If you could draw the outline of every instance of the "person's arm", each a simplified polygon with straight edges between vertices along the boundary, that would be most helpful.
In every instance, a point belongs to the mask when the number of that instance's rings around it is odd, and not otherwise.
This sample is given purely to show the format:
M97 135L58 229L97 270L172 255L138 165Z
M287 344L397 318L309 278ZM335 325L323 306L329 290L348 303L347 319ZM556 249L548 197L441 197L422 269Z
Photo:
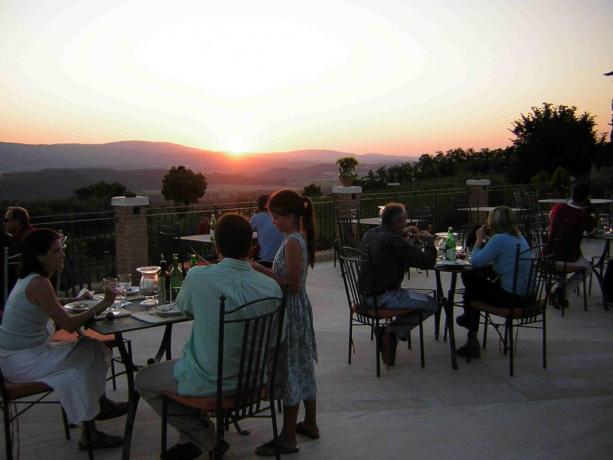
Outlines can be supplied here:
M252 265L255 270L272 278L278 283L281 288L287 286L288 292L291 294L296 294L299 290L300 286L301 264L302 256L300 243L296 240L289 238L285 246L285 261L288 274L286 278L279 275L264 267L256 262L252 262Z
M425 243L423 250L411 244L402 238L394 239L395 245L394 243L395 249L401 256L407 266L414 267L420 269L428 269L433 267L436 264L437 250L433 242L433 238L428 232L420 232L420 237Z
M483 267L488 265L500 252L500 239L493 236L485 246L481 246L481 242L485 233L485 225L477 231L477 242L474 247L471 256L471 264L475 267Z
M35 277L29 284L26 290L26 296L30 302L41 307L60 328L69 332L74 332L86 323L112 305L116 296L116 291L109 287L105 287L105 296L103 300L92 308L84 312L74 315L69 315L60 303L48 278L42 277Z

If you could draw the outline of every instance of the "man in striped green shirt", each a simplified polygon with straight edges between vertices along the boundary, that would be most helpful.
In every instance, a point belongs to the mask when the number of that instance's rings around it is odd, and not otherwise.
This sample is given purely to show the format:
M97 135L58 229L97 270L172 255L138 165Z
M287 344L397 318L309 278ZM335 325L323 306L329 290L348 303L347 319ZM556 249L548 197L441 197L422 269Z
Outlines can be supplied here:
M217 364L220 296L226 296L225 309L230 310L248 302L268 297L282 297L281 289L275 281L253 269L247 258L251 240L252 230L247 218L236 214L226 214L219 220L216 230L217 251L222 257L220 263L190 268L177 298L177 306L187 314L195 318L190 336L184 347L182 357L176 360L155 364L142 369L136 376L136 388L157 413L161 413L161 402L160 391L165 390L189 396L201 396L215 393L217 382ZM168 421L181 433L181 443L168 450L168 458L195 458L203 452L208 452L215 447L215 432L212 422L198 412L169 400L168 411ZM224 343L224 389L236 387L240 355L240 345L242 338L242 327L238 325L228 325L225 330ZM273 301L242 310L240 314L252 316L276 309L277 303Z

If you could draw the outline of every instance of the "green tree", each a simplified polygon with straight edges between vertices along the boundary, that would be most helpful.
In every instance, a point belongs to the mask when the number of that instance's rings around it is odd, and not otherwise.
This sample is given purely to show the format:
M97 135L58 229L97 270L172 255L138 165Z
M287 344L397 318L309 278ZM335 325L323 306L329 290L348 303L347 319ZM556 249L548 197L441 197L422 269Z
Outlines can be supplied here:
M303 191L303 195L311 197L318 197L322 196L322 192L321 187L316 185L313 183L304 187Z
M79 200L102 199L109 199L114 196L122 196L127 192L127 188L122 184L118 182L108 183L104 181L102 181L74 190L73 193Z
M593 116L588 113L578 114L576 107L570 107L562 105L556 106L550 103L543 103L542 107L532 107L532 112L526 115L522 114L519 120L514 121L511 131L515 136L514 143L514 152L509 171L509 178L515 182L524 182L542 169L550 173L559 167L563 167L572 175L578 175L590 170L591 160L598 147L603 141L603 136L599 138L595 130L595 121Z
M571 181L569 173L563 167L558 167L554 172L551 177L549 181L549 185L550 189L555 190L560 192L564 192L570 188Z
M166 200L172 200L177 204L181 204L188 205L197 202L204 194L207 188L207 182L205 176L201 173L195 173L190 169L183 166L174 167L174 165L164 177L162 183L162 193Z

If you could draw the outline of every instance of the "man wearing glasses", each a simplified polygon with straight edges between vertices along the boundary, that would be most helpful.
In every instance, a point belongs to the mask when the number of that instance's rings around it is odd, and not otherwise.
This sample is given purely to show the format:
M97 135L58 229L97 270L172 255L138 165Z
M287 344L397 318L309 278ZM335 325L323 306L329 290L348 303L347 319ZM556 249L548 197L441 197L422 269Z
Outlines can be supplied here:
M30 223L30 217L28 212L24 207L12 206L8 207L4 219L4 227L7 233L10 233L17 244L20 244L25 234L34 228Z

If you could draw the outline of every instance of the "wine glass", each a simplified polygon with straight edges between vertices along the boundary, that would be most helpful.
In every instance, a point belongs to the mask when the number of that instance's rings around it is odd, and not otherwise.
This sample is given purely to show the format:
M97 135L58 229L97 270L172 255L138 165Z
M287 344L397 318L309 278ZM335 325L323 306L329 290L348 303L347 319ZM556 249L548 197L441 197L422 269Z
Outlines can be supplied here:
M111 305L110 310L116 316L120 311L121 303L118 299L120 294L119 293L119 281L117 277L106 277L102 279L103 287L109 287L113 289L117 292L117 296L113 304Z
M126 301L128 289L131 287L131 273L119 273L117 279L118 277L118 289L119 287L118 297L121 308L129 303Z

